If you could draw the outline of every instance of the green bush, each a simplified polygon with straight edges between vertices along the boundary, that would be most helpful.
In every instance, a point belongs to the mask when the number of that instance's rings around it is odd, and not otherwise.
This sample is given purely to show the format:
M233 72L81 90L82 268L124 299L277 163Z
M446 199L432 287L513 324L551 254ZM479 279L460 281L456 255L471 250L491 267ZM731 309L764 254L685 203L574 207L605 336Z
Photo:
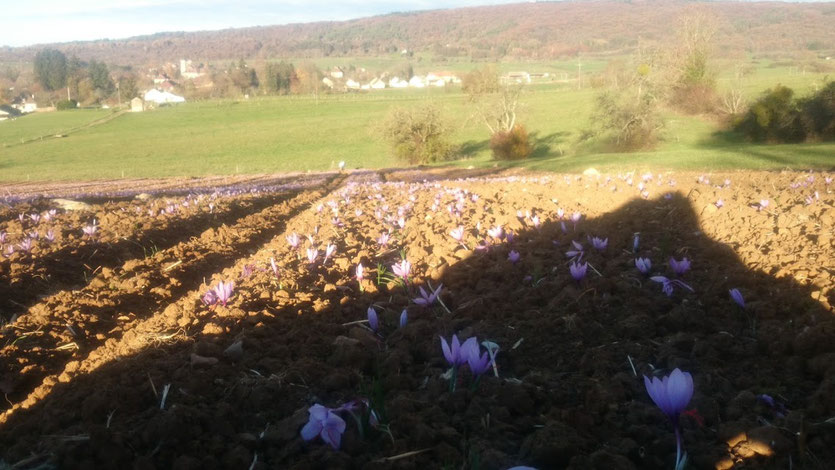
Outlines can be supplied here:
M448 141L450 127L442 116L439 108L430 103L414 109L394 108L380 127L380 133L392 146L396 156L400 159L412 164L423 164L445 160L450 158L452 154L452 147Z
M499 160L519 160L527 158L532 152L533 149L530 143L528 134L524 126L517 124L509 131L497 131L491 137L489 144L495 158Z
M835 82L830 82L815 94L805 98L795 98L793 90L780 85L765 92L735 124L734 129L752 141L774 143L792 143L810 140L835 140Z
M56 109L60 111L61 110L75 109L79 106L78 105L77 101L71 99L69 100L63 100L56 103Z

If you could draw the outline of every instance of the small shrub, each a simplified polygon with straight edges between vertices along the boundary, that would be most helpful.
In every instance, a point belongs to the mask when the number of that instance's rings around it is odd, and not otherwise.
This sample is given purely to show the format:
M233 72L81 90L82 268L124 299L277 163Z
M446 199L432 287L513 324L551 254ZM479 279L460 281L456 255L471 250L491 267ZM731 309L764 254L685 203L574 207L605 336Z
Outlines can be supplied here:
M687 114L710 114L716 111L720 106L720 100L712 84L692 84L674 88L670 99L672 104L678 109Z
M450 127L442 117L440 109L430 103L421 107L413 109L396 108L392 110L380 128L380 132L391 144L397 157L411 164L424 164L449 159L452 153L452 147L448 142Z
M56 104L56 109L60 111L61 110L75 109L79 106L78 105L77 101L70 99L71 100L66 100L58 101Z
M835 81L829 83L814 95L807 99L801 101L800 106L802 114L801 119L803 122L803 126L807 133L807 139L820 140L831 140L835 139Z
M519 160L527 158L532 152L533 148L530 142L528 134L524 126L517 124L509 131L497 131L491 137L489 145L493 153L494 158L501 160Z
M663 126L659 114L656 100L649 94L635 95L633 90L628 89L621 93L605 92L597 97L596 109L593 115L593 120L598 127L597 132L590 133L589 136L598 135L609 141L615 151L634 151L653 147L658 141L660 130Z
M754 103L750 107L748 111L736 124L735 129L751 140L762 142L800 142L805 140L806 136L800 114L800 110L797 101L793 96L793 90L781 85L779 85L773 89L768 90Z

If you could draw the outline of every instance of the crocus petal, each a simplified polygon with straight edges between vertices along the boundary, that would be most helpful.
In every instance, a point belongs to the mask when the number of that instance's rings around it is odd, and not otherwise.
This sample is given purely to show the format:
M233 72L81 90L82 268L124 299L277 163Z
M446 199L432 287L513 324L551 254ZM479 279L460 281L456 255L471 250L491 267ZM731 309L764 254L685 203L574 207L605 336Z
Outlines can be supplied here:
M442 337L440 337L442 349L445 359L453 366L455 362L455 359L449 345L446 340Z
M303 440L308 441L313 439L321 433L323 429L322 421L317 420L313 420L311 416L311 421L305 424L301 431L301 436Z

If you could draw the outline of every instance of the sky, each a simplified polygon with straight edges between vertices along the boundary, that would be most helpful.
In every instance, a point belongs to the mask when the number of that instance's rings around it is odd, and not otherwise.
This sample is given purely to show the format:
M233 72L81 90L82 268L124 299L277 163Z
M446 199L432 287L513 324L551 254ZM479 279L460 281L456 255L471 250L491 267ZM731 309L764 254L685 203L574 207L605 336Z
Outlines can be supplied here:
M0 10L0 45L15 46L82 40L113 39L170 31L194 31L332 20L345 20L395 12L512 3L523 0L352 0L139 0L3 0Z

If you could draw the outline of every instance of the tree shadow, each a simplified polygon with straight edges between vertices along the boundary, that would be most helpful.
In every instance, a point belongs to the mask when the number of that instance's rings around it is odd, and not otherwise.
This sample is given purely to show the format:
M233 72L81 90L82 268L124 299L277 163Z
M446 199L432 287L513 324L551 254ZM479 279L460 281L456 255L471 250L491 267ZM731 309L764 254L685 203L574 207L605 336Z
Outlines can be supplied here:
M319 468L438 468L445 465L499 469L522 463L540 468L599 469L669 469L676 454L671 427L647 396L641 376L666 373L677 367L693 373L696 392L691 405L698 413L682 418L684 440L693 468L712 468L729 460L740 468L787 468L789 462L818 469L835 460L834 435L824 421L835 414L835 319L830 308L812 298L813 287L749 269L729 244L704 235L698 210L686 196L675 192L670 199L633 199L612 211L575 224L552 220L538 226L485 210L491 221L514 229L515 239L477 251L458 251L446 235L422 241L405 234L410 253L440 253L441 264L432 266L423 258L412 261L444 285L443 302L453 313L409 307L409 326L396 330L396 316L412 295L393 285L357 292L343 269L326 269L320 281L301 286L299 292L269 286L269 275L255 274L229 309L200 310L196 292L180 307L195 316L185 335L135 346L138 351L124 357L99 357L100 367L80 373L69 382L57 381L50 392L6 417L0 428L1 456L12 463L35 454L32 465L48 462L60 468ZM333 406L358 396L375 380L385 389L387 418L394 438L372 433L363 440L350 420L339 453L318 442L303 445L298 435L311 403L320 402ZM501 379L486 375L475 392L466 390L471 378L462 369L460 389L452 394L441 374L446 368L437 339L455 334L492 340L502 347L497 363ZM694 260L693 269L682 278L695 292L679 289L670 297L635 269L635 256L650 257L656 273L671 277L665 260L685 256ZM591 269L581 283L571 278L565 253L574 241L583 243ZM381 310L382 338L347 323L361 320L371 302ZM749 304L744 311L731 302L728 288L740 288ZM588 236L608 237L609 245L602 253L589 248ZM245 353L230 359L222 351L240 339ZM771 408L756 396L772 395L785 409ZM194 364L191 354L217 359L213 364ZM523 256L517 265L507 260L511 249ZM526 201L509 192L502 197L509 203ZM164 385L171 384L164 407L160 405ZM640 231L640 248L633 253L632 239ZM272 308L284 295L297 299ZM397 255L392 253L380 263L393 263ZM496 195L515 189L495 186ZM380 460L420 450L401 459Z

